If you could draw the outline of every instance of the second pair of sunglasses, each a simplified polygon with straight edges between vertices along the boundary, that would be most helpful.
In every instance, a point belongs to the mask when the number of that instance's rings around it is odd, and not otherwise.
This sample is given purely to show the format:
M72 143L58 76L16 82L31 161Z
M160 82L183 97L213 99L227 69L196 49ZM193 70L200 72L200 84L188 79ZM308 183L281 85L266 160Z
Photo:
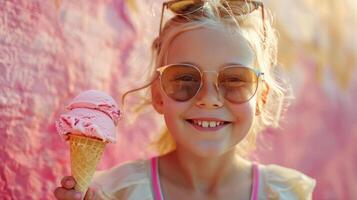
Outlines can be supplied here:
M219 13L222 15L228 15L230 10L231 14L238 16L250 14L252 12L260 8L261 8L261 12L264 35L264 42L266 35L266 29L264 24L265 18L264 4L260 1L250 0L222 0L223 4L226 10ZM200 11L201 11L207 1L201 0L172 0L163 3L162 8L159 33L161 34L164 14L165 8L171 10L174 14L179 15L186 15L195 14Z

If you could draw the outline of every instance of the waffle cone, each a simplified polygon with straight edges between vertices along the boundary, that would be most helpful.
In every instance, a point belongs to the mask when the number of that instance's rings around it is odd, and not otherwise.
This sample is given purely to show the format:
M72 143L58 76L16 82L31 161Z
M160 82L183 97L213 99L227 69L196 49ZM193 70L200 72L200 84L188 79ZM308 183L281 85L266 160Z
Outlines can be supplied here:
M87 137L69 134L70 147L71 165L72 175L76 181L75 190L82 192L84 196L89 186L94 173L96 169L96 167L100 160L106 143L100 140L94 139Z

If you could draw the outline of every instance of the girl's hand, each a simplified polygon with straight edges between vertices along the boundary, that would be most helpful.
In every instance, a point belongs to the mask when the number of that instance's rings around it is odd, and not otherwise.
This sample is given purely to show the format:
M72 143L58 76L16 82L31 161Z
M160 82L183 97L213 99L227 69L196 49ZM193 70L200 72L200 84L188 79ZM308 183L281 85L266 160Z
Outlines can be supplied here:
M61 181L61 187L57 187L54 192L56 199L61 200L80 200L83 194L81 192L74 190L74 187L76 183L73 177L71 176L65 176ZM86 200L90 200L93 195L94 197L94 193L93 189L89 188L87 191L84 199Z

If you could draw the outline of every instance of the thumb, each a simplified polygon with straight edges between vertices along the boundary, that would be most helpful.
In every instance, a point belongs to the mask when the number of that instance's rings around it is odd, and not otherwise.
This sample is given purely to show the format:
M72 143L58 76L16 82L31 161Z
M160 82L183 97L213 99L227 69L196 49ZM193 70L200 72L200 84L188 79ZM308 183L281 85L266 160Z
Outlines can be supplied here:
M88 188L88 189L85 195L84 200L93 200L93 199L95 192L92 188Z

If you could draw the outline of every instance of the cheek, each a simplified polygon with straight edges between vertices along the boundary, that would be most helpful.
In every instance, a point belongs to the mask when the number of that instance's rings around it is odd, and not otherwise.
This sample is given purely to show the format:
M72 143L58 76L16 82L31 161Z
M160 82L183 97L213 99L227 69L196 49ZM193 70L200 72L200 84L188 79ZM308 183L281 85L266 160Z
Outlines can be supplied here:
M250 101L245 103L237 105L233 105L229 106L232 113L236 116L238 120L241 119L250 119L254 118L255 115L256 105L255 101Z
M177 126L177 123L181 123L184 119L184 115L185 111L187 108L187 106L185 106L185 103L176 102L170 99L164 98L164 117L167 124L167 126Z
M180 116L182 116L177 109L177 107L173 107L175 108L167 109L165 111L164 116L165 124L169 131L171 135L174 138L175 142L178 138L178 137L180 138L182 134L182 131L179 131L182 129L184 121L183 117Z
M255 103L247 102L243 104L230 106L230 109L236 121L235 122L233 128L234 128L234 132L239 133L240 136L243 137L247 134L252 127L254 123L255 117Z
M184 137L186 125L185 123L186 123L185 119L190 109L190 103L188 102L177 102L166 97L166 98L163 99L164 103L164 117L165 123L168 129L172 135L175 139L176 140L179 138Z

